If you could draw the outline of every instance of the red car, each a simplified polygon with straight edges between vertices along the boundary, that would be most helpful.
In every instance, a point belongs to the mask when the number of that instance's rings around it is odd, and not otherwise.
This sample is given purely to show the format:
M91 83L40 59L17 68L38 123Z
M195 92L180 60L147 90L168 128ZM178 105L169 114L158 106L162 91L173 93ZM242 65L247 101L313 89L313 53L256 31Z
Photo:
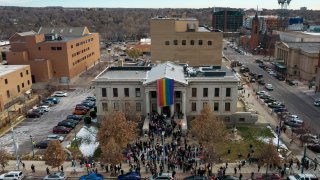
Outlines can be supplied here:
M68 134L71 130L72 129L62 126L55 126L53 129L53 133L56 134Z

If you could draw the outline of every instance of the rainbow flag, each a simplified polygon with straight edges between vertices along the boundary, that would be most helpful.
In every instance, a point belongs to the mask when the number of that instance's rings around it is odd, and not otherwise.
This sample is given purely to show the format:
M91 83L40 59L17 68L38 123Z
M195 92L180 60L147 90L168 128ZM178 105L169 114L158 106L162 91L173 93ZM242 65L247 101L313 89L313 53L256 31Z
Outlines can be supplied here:
M157 93L158 105L161 107L165 106L169 106L173 104L174 90L174 80L172 79L160 79L158 80L157 81Z

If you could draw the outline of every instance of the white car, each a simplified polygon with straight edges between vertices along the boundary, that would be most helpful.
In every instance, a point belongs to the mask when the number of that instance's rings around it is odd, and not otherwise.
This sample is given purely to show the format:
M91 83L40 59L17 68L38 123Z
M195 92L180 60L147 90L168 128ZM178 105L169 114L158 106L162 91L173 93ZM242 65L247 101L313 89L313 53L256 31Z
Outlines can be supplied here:
M35 106L31 109L35 110L39 109L45 112L49 112L50 111L50 107L47 105L43 105L39 106Z
M49 135L47 136L47 140L50 140L48 141L53 140L59 140L61 143L64 139L64 137L62 136L57 135L53 134L55 135Z
M266 84L265 87L267 90L272 91L273 89L273 88L272 84Z
M10 171L10 172L0 175L0 180L20 180L24 178L24 176L22 172L23 171Z
M291 180L318 180L317 176L316 176L313 174L297 174L293 176L290 176L286 179Z
M50 96L55 97L67 97L67 93L62 91L57 91L55 92Z
M51 174L50 174L46 176L45 176L43 180L65 180L66 178L66 177L63 172L56 172Z

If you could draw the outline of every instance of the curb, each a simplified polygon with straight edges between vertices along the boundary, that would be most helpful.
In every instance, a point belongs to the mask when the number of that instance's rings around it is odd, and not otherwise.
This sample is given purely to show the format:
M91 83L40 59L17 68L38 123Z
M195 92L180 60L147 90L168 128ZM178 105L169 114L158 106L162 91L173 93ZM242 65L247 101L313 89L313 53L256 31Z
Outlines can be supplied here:
M11 125L10 127L9 125L3 128L4 129L6 129L0 134L0 138L1 137L8 133L11 129L12 128L16 127L16 126L26 119L23 115L20 116L16 118L16 121L15 119Z

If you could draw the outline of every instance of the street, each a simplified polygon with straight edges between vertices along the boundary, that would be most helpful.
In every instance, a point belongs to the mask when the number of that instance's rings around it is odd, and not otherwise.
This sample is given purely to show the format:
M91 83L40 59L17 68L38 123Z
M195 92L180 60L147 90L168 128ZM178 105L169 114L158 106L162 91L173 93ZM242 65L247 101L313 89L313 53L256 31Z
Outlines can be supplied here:
M258 66L258 64L254 62L257 59L262 59L256 56L250 55L242 55L233 50L232 48L228 47L224 52L225 56L232 60L237 60L239 61L250 69L250 71L256 74L262 74L266 84L271 83L273 86L274 90L269 92L270 95L275 98L279 101L285 103L286 107L291 114L295 114L299 116L305 123L306 127L316 134L320 134L320 108L313 105L313 98L307 95L302 91L300 87L293 86L289 86L285 81L280 81L270 75L264 70ZM259 87L257 83L252 83L253 88L256 90L267 90L261 84Z

